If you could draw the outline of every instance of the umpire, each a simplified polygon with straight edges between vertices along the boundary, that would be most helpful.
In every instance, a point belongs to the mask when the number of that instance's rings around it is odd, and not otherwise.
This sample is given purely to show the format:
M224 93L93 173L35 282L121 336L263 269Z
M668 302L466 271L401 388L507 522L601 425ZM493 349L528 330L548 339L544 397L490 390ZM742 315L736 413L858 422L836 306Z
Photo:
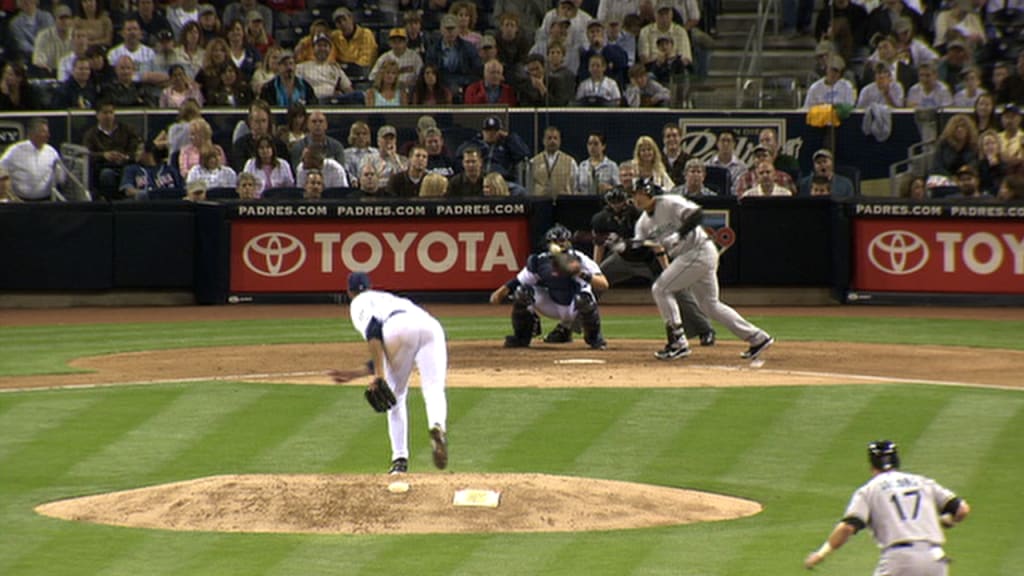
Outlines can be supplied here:
M604 196L605 207L592 217L591 225L594 245L593 254L610 285L613 286L634 278L643 278L651 282L659 275L660 268L649 247L635 246L629 241L634 237L635 224L641 213L629 200L627 193L620 185L606 192ZM676 295L682 315L685 333L699 335L701 346L714 346L717 337L706 315L701 311L689 290L685 290Z

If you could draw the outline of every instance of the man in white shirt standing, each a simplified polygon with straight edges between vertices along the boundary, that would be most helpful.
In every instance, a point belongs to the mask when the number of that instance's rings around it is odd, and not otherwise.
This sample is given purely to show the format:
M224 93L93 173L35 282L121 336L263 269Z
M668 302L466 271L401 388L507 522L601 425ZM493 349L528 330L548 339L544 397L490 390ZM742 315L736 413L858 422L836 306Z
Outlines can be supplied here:
M51 199L53 187L65 180L66 174L60 162L60 157L56 149L48 144L50 136L48 120L36 117L29 121L27 139L11 145L0 158L0 165L9 173L11 181L11 190L20 200L30 202L47 201Z
M845 62L841 56L834 54L829 57L826 71L824 76L816 81L809 87L805 98L804 107L810 108L816 105L827 104L835 105L842 104L854 105L857 98L857 91L851 82L842 76L845 69Z

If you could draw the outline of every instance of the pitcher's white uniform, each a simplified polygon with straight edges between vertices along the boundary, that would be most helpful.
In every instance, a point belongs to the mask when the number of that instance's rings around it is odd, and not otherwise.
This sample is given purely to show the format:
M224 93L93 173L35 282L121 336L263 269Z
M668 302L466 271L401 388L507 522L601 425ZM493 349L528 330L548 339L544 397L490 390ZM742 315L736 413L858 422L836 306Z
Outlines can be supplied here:
M427 312L409 300L386 292L371 289L359 293L350 303L351 323L364 339L368 339L368 330L375 321L380 323L385 354L385 368L386 380L393 390L397 403L388 413L388 426L393 459L409 458L407 400L408 383L414 364L419 371L428 424L446 430L447 409L446 392L447 351L445 334L440 323Z
M652 213L644 211L636 222L634 240L652 240L663 246L670 261L669 266L658 276L652 287L652 296L664 321L671 326L682 326L682 320L675 293L689 288L702 311L708 316L722 324L738 337L753 344L768 339L768 334L746 320L733 309L719 300L719 287L717 273L719 256L715 245L700 225L681 239L677 232L688 215L700 209L699 205L681 196L673 195L661 195L653 198L654 208Z
M877 544L882 551L875 574L898 576L944 576L948 571L942 547L946 538L940 524L939 516L957 497L953 492L929 478L896 470L891 470L876 475L853 494L842 521L861 527L870 527Z

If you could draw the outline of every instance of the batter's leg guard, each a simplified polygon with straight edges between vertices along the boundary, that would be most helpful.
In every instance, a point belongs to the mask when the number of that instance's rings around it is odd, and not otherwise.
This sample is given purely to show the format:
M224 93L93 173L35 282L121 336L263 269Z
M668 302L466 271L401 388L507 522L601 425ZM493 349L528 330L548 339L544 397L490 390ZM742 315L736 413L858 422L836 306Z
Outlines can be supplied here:
M605 340L601 332L601 321L597 302L593 294L586 292L582 292L575 297L575 306L577 313L577 319L581 322L583 330L585 342L593 349L604 349L607 345Z
M526 286L519 286L514 294L511 318L513 335L506 337L505 347L528 347L532 338L540 333L540 318L528 308L534 301L533 288Z

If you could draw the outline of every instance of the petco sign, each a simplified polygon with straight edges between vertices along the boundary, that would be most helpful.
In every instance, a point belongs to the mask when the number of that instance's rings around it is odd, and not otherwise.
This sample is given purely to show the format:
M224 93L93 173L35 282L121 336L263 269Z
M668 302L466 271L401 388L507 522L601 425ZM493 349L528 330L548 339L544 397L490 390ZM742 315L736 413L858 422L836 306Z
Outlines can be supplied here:
M419 219L406 221L280 220L237 220L232 223L231 256L231 292L336 292L344 290L344 279L350 271L369 271L379 287L394 290L480 290L494 288L514 275L525 260L530 248L526 219L467 218L458 220Z
M873 219L857 219L854 225L855 267L853 287L858 290L871 291L943 292L964 293L1024 294L1024 228L1019 221L975 220L968 221L944 219L933 220Z

